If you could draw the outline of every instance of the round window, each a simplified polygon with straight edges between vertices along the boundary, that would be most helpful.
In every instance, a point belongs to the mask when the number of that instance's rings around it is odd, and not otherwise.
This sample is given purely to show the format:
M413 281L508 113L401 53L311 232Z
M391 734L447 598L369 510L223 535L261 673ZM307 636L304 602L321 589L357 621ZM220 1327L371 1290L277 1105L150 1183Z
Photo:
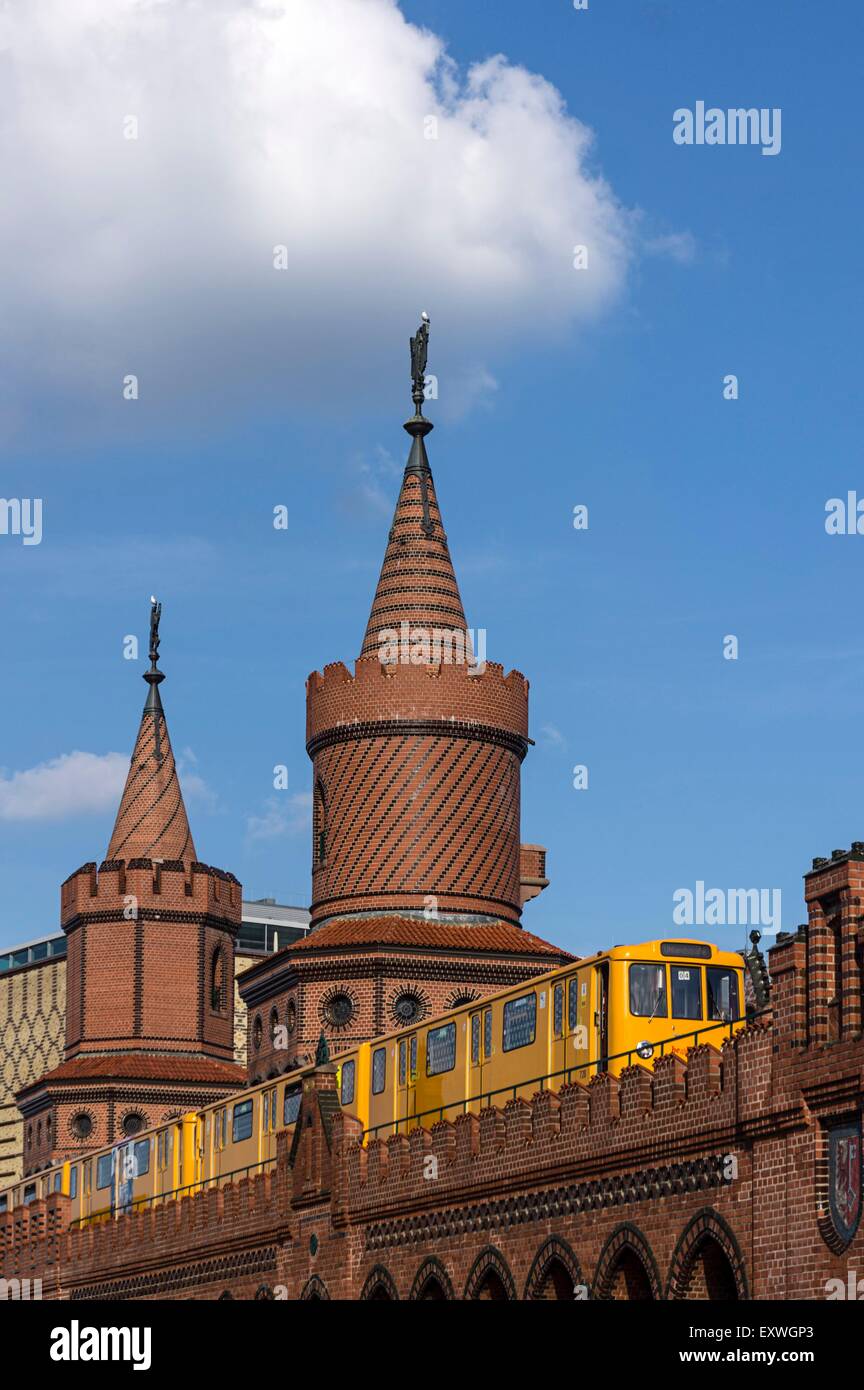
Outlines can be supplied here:
M347 993L341 992L332 996L327 1005L326 1012L328 1019L332 1025L339 1027L347 1025L352 1019L354 1012L354 1003Z
M123 1134L127 1137L131 1137L141 1132L145 1127L145 1119L143 1115L137 1112L131 1112L123 1117L122 1128Z
M73 1117L71 1124L71 1128L74 1135L80 1139L85 1139L89 1138L93 1131L93 1121L91 1116L85 1112L80 1112Z
M393 1006L394 1015L400 1024L408 1025L418 1020L422 1013L422 1002L416 994L410 992L406 992L398 996Z

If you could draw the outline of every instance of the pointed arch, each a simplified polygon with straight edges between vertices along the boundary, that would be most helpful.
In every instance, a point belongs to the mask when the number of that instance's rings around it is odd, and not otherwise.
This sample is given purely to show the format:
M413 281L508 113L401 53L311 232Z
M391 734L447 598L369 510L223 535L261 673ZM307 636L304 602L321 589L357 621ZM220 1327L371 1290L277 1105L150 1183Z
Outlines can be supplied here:
M398 1301L399 1296L393 1279L389 1272L384 1266L376 1265L371 1271L366 1280L360 1295L361 1301Z
M707 1299L713 1301L750 1300L744 1258L731 1226L712 1208L704 1208L695 1215L685 1228L675 1247L670 1264L666 1293L668 1300L684 1300Z
M330 1301L330 1295L324 1283L317 1275L313 1275L307 1282L300 1295L301 1301Z
M478 1256L473 1265L467 1279L463 1296L467 1300L516 1301L517 1296L515 1285L512 1275L501 1253L494 1246L487 1246Z
M437 1258L431 1257L420 1266L413 1283L409 1297L413 1301L450 1300L455 1299L455 1293L449 1276L445 1268Z
M649 1244L639 1229L630 1223L623 1223L613 1231L601 1252L593 1280L593 1298L602 1300L639 1301L659 1300L663 1297L658 1268Z
M213 952L211 960L211 1009L216 1012L223 1012L227 1005L227 971L224 947L220 944Z
M554 1236L547 1239L537 1252L526 1280L523 1298L527 1300L568 1301L576 1299L576 1285L585 1287L580 1266L571 1246L561 1238Z

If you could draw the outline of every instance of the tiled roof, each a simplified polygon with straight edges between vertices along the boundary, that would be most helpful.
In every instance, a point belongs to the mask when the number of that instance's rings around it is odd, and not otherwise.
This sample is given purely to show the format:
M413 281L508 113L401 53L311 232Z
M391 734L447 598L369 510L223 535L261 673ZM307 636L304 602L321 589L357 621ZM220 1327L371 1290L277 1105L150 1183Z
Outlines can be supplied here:
M189 863L196 861L197 857L188 821L165 717L157 691L153 701L154 707L144 711L114 829L106 856L109 861L120 859L158 858Z
M190 1057L179 1055L116 1054L109 1056L81 1056L62 1063L25 1088L27 1092L48 1083L90 1080L143 1080L211 1083L226 1085L243 1084L247 1079L246 1070L232 1063L204 1057Z
M453 630L465 634L467 624L443 526L422 433L414 439L396 507L384 560L372 606L361 655L378 655L381 630L399 630L404 621L412 628Z
M391 945L481 953L529 955L566 961L573 958L571 954L522 929L506 923L468 925L391 915L340 919L312 931L302 940L287 948L290 952L302 952L336 948L349 948L359 946Z

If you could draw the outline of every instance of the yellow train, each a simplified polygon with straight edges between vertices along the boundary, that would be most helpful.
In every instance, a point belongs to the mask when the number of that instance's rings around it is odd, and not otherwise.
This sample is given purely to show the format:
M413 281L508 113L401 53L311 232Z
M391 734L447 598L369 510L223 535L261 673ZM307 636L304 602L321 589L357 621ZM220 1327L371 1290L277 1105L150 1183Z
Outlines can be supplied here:
M353 1047L334 1057L342 1108L360 1120L366 1135L385 1136L462 1113L575 1081L586 1082L603 1070L615 1074L635 1062L650 1065L669 1050L684 1055L696 1042L719 1042L744 1026L743 958L703 942L681 938L614 947L430 1020ZM23 1180L0 1194L0 1214L59 1190L72 1198L72 1221L80 1224L109 1219L115 1214L227 1183L270 1167L276 1160L276 1131L295 1125L306 1067L106 1148L88 1153Z

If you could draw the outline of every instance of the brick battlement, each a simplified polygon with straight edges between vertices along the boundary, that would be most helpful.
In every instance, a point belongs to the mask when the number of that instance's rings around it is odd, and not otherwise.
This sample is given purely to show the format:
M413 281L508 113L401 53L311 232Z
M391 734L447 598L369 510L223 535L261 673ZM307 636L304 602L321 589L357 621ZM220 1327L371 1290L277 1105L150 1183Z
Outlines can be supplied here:
M174 911L220 918L239 924L242 910L240 884L234 875L195 861L189 867L178 861L141 859L104 861L98 870L94 861L81 866L61 885L61 923L65 927L81 916L91 918L122 917L129 909L128 898L135 898L141 906L153 913Z
M311 672L307 682L307 743L312 743L330 731L379 723L446 722L453 735L470 736L472 724L500 729L525 741L528 734L528 680L515 669L505 675L501 663L487 662L483 671L473 673L465 664L409 665L382 665L376 656L357 659L353 676L343 662L327 664L323 672Z
M704 1044L690 1050L687 1064L672 1054L658 1060L654 1072L638 1064L623 1071L619 1079L605 1073L586 1085L568 1084L556 1092L537 1092L530 1100L512 1099L500 1107L433 1123L430 1128L360 1144L357 1124L348 1117L338 1117L334 1126L344 1184L343 1201L354 1217L368 1218L419 1200L425 1190L436 1204L445 1195L495 1194L514 1181L549 1182L560 1176L589 1179L643 1162L679 1163L707 1148L722 1154L739 1143L751 1117L751 1108L740 1094L739 1073L749 1073L755 1056L770 1060L770 1031L758 1024L719 1049ZM424 1165L432 1154L437 1160L437 1176L424 1182Z

